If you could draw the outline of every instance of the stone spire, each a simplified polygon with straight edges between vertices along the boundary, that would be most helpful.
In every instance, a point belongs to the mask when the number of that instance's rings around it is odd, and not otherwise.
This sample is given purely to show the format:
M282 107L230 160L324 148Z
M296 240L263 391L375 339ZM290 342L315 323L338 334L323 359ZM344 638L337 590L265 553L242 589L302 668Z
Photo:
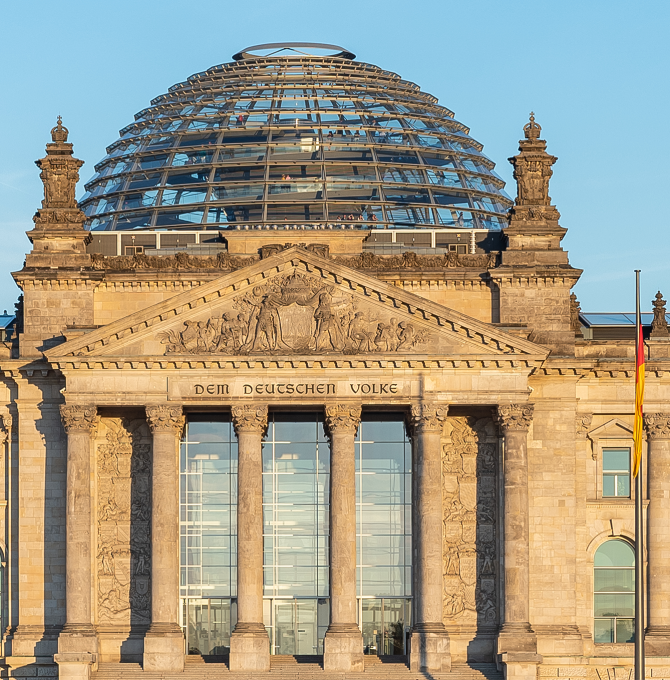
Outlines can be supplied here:
M660 290L655 296L655 298L652 304L654 308L653 311L654 316L651 327L650 337L655 339L668 338L670 334L666 317L666 302L663 298Z
M90 266L90 256L85 253L85 245L90 235L84 228L85 214L79 209L75 196L76 186L79 179L79 170L84 163L73 156L73 145L67 141L69 132L58 115L57 124L51 131L52 142L46 145L46 156L36 161L44 187L44 197L33 219L35 226L33 230L26 233L34 246L26 259L26 267L73 267Z

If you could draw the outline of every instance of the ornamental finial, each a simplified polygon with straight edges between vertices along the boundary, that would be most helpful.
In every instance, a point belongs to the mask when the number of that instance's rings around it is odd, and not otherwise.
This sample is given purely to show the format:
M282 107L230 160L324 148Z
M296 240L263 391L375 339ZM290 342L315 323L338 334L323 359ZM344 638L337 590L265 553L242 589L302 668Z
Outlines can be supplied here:
M535 121L534 111L530 113L529 122L524 127L524 131L526 139L534 140L539 138L542 127Z
M66 142L68 137L69 131L66 127L62 125L62 119L60 114L57 119L57 126L51 129L51 133L52 141L55 143L61 143Z

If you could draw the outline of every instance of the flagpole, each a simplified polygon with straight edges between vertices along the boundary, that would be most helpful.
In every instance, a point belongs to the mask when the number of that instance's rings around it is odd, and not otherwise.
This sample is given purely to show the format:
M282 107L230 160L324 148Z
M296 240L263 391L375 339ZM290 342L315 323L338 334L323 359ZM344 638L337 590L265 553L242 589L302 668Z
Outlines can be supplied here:
M635 624L634 628L635 652L635 680L645 680L644 629L645 618L644 613L644 556L643 543L644 539L643 510L643 474L641 456L641 452L638 472L635 478ZM638 360L644 350L644 346L641 340L640 287L640 270L635 270L636 278L636 376L636 394L637 389L639 365Z

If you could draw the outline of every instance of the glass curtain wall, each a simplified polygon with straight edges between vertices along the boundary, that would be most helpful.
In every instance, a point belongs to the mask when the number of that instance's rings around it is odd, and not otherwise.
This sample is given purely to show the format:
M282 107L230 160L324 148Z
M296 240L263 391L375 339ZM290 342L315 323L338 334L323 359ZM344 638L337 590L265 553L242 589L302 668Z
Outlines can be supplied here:
M323 654L323 638L329 622L329 496L330 450L321 413L271 412L263 449L264 596L264 615L273 654ZM181 493L180 504L182 621L189 654L222 655L229 652L230 634L236 622L236 581L237 443L230 417L218 414L190 414L181 448ZM405 654L406 634L411 622L411 446L406 435L402 413L365 413L356 438L357 572L358 616L368 654Z
M230 633L236 622L237 544L236 514L237 510L237 442L230 418L226 415L210 414L190 414L181 446L180 465L180 593L182 600L182 622L189 654L222 655L229 653Z
M411 597L412 593L411 552L411 445L406 433L403 413L364 413L356 439L357 549L357 589L359 600L359 624L362 630L365 652L369 654L390 655L405 654L407 632L411 624Z
M324 430L323 415L319 413L276 413L269 414L268 430L263 446L264 580L264 615L273 654L322 654L324 637L329 618L329 571L328 566L330 449Z

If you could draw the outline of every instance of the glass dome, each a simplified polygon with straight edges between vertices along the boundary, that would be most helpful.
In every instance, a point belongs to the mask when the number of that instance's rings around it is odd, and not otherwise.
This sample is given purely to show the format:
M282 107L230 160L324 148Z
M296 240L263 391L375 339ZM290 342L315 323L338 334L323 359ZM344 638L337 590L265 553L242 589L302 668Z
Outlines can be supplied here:
M506 225L506 213L512 204L493 165L465 127L431 95L421 91L418 86L376 66L357 62L352 53L338 46L288 43L256 46L238 52L233 61L192 76L152 101L108 148L80 202L90 230L175 229L213 229L291 224L312 225L316 228L343 222L364 228L449 227L499 229Z

